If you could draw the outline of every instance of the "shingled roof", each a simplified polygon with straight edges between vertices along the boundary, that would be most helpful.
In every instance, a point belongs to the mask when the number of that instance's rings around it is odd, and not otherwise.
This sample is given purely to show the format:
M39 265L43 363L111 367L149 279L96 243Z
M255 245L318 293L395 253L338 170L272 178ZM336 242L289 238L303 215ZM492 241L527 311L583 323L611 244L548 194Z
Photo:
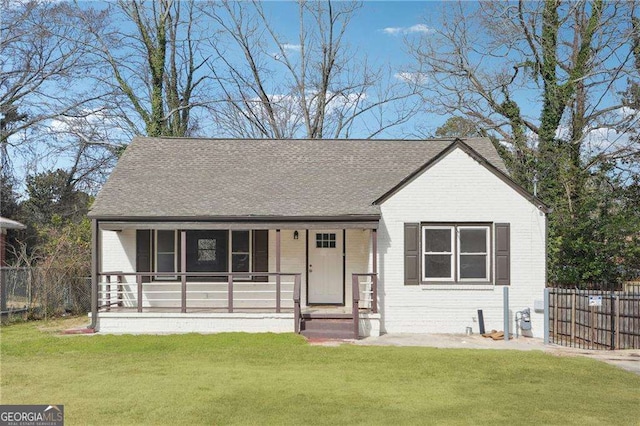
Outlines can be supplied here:
M380 209L374 202L451 145L454 139L440 139L415 141L397 140L238 140L175 138L134 138L93 203L89 216L93 218L138 218L142 219L169 218L264 217L317 217L372 216L379 215ZM497 169L506 174L506 167L488 138L471 138L463 141Z

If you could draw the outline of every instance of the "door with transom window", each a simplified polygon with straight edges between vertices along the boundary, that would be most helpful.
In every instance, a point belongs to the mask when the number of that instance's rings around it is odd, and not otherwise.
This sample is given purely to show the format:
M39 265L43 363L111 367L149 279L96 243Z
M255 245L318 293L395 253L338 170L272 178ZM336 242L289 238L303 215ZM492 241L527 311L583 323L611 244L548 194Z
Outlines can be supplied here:
M344 305L343 235L342 230L324 230L320 231L310 230L308 244L308 293L307 301L309 305L327 304L336 305Z

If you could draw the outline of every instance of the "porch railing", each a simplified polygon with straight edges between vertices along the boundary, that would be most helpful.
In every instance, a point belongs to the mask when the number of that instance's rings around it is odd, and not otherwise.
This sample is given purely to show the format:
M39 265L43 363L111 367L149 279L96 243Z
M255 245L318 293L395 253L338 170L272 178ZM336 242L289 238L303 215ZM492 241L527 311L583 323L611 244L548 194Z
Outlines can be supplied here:
M279 313L285 310L290 311L296 309L294 295L300 293L301 281L301 273L240 272L236 273L187 272L133 272L111 271L98 273L98 308L104 311L109 311L114 307L142 312L146 309L153 310L178 310L184 314L189 310L208 310L228 312L247 310L269 311ZM268 277L267 281L252 280L255 277ZM127 279L132 276L136 282Z
M352 303L352 313L354 325L354 334L357 338L359 334L359 316L361 311L376 313L378 313L377 298L377 273L352 273L352 294L353 298ZM371 280L361 281L362 278L368 278Z

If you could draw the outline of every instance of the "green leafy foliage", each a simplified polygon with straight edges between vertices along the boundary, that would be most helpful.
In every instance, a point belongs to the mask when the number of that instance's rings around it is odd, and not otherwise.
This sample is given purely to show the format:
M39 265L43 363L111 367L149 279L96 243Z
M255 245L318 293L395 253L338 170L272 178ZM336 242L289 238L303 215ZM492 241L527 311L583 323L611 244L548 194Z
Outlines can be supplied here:
M550 229L550 280L555 283L564 284L601 283L606 289L622 281L636 279L640 274L640 192L637 183L625 184L611 179L610 172L606 166L589 178L581 198L572 215L563 214L555 221Z
M19 205L15 214L21 222L27 225L27 229L19 232L12 248L10 262L16 266L32 268L32 299L30 303L38 308L34 315L54 315L63 313L68 308L69 300L63 301L63 293L82 295L86 293L87 282L86 277L90 276L91 254L91 235L90 222L86 215L92 198L87 194L76 189L73 177L66 171L59 169L28 176L26 183L27 199ZM73 300L74 307L79 306L78 313L87 308L85 302Z

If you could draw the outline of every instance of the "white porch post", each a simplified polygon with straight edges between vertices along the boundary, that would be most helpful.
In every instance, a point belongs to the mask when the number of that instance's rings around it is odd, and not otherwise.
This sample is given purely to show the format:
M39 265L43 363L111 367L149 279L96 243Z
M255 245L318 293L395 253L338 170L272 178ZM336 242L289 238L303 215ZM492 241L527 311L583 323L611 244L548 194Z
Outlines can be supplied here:
M372 309L373 313L378 313L377 290L378 279L377 272L378 274L377 261L377 229L373 229L371 234L372 238L372 271L374 275L372 277L372 282L373 286L372 293Z
M99 279L100 263L99 261L100 257L99 248L100 250L99 239L99 225L97 219L92 219L91 222L92 248L91 253L92 253L91 260L91 289L92 293L91 300L91 314L92 312L91 324L87 327L95 330L98 325L97 320L99 305Z
M276 271L277 275L276 276L276 312L280 314L281 308L281 278L280 274L281 270L281 234L280 229L276 229Z
M186 271L186 259L187 255L186 242L186 231L182 230L180 234L180 242L181 252L180 261L181 282L181 312L186 314L187 308L187 290L186 275L184 275Z

